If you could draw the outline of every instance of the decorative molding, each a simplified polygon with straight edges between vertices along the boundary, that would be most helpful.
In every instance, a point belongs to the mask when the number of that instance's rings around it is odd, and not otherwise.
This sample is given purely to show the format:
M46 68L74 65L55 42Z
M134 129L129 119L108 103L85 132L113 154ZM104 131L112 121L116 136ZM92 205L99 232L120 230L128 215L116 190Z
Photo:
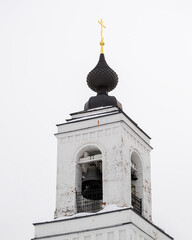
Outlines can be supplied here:
M79 134L77 135L75 135L75 142L80 142L81 141L81 137L83 137Z
M116 126L114 127L102 129L99 129L95 131L89 131L85 133L85 132L74 135L71 135L63 137L58 138L58 140L59 144L74 143L81 142L85 140L91 140L104 137L108 137L112 135L118 135L120 132L120 127L118 126Z
M123 126L122 125L123 129L123 133L126 138L130 140L130 142L132 145L134 147L138 149L143 153L145 154L149 154L149 150L150 151L147 144L145 144L145 142L137 136L136 136L134 132L132 134L131 130L130 132Z

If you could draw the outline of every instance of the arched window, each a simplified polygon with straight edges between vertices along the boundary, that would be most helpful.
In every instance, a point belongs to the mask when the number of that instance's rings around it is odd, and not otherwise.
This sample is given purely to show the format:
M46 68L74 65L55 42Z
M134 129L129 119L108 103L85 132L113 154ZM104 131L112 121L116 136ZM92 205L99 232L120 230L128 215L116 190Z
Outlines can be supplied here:
M131 189L132 205L134 210L141 215L142 213L142 207L143 189L143 169L142 165L141 160L138 153L135 150L131 155Z
M101 206L103 197L102 184L102 154L100 150L95 146L89 145L91 146L87 146L80 150L78 154L76 168L76 192L77 212L96 212L100 210L101 210Z

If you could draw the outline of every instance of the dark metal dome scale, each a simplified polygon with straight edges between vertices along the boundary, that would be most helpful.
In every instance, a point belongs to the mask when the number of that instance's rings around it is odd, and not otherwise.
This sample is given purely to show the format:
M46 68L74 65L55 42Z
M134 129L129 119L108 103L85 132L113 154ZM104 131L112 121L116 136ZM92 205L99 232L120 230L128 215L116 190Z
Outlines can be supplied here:
M112 91L116 86L118 82L118 77L114 70L109 67L105 59L104 54L103 45L104 47L103 28L105 28L101 19L99 22L101 25L101 40L100 44L101 46L101 51L99 61L95 68L91 71L89 73L87 77L87 83L90 88L94 91L97 92L97 96L93 97L91 97L87 103L85 105L84 110L88 110L94 108L108 106L116 106L120 108L122 108L121 104L117 101L115 97L111 96L108 96L108 92Z
M94 69L88 74L87 79L87 83L88 85L93 91L98 92L102 89L105 89L107 93L108 92L112 91L116 86L118 82L118 77L114 70L111 69L108 65L105 60L104 54L100 54L100 58L98 63Z

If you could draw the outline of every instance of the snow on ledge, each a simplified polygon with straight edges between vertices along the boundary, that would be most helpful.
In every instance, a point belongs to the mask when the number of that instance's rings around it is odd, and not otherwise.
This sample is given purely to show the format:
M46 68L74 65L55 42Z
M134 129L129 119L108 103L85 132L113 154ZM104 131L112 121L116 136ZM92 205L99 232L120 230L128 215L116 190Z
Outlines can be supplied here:
M104 207L105 208L95 213L91 213L85 212L78 213L70 216L59 217L55 219L54 220L54 221L61 220L76 218L84 216L97 215L101 213L103 213L113 211L122 209L126 209L126 207L118 207L117 205L113 204L109 205L108 205Z

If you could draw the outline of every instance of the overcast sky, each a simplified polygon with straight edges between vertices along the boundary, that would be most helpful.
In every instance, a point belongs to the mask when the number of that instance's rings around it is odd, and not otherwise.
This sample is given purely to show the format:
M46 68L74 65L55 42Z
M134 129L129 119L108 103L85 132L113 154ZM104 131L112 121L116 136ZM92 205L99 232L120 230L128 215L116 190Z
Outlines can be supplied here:
M56 182L56 152L57 148L55 134L57 130L55 124L64 122L69 117L69 113L82 110L85 103L94 93L87 87L86 78L88 73L97 63L99 56L100 27L98 23L99 18L103 18L106 27L104 31L105 49L105 56L109 66L115 70L119 77L119 82L115 90L111 92L122 104L125 113L135 121L152 139L151 144L154 149L151 154L152 170L152 186L153 222L177 240L182 240L191 238L192 190L191 172L192 168L192 125L192 15L192 0L163 0L159 1L151 0L124 1L116 0L93 0L64 1L52 0L0 0L0 7L0 159L1 163L0 186L0 233L1 239L8 240L15 239L24 240L34 238L34 229L32 222L52 220L55 208Z

